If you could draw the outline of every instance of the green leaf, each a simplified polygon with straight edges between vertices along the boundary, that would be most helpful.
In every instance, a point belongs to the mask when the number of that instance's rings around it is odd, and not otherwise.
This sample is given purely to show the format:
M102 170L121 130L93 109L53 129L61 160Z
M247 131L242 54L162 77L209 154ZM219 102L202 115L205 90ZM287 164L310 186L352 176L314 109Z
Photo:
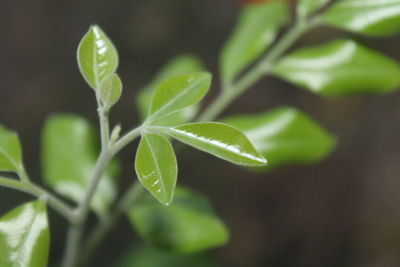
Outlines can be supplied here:
M185 254L175 253L168 251L163 250L148 246L136 246L124 253L122 257L118 260L116 266L119 267L217 267L217 265L212 261L208 255L204 255L204 253Z
M207 93L211 83L211 75L208 73L192 73L186 75L176 76L165 81L159 85L154 94L151 103L149 115L154 124L155 119L159 120L174 113L175 112L192 105L198 102Z
M122 92L122 83L119 77L116 73L113 73L108 76L100 83L99 90L99 97L102 104L106 109L110 109L115 103L117 103L121 96Z
M158 247L172 251L179 252L195 252L220 246L227 242L229 234L227 229L223 223L214 213L209 203L205 197L180 187L177 187L175 197L173 204L167 207L160 205L149 194L143 194L140 200L133 206L129 212L130 219L133 225L143 239L149 243Z
M45 203L41 201L35 201L20 206L0 218L0 266L11 267L46 267L49 253L49 233L46 209Z
M144 134L141 139L137 152L135 162L135 170L140 181L149 192L161 203L165 205L170 205L173 199L173 197L177 179L177 163L171 143L163 136L155 134Z
M198 149L214 155L220 158L236 164L250 166L262 166L266 165L267 161L254 147L245 135L240 131L226 124L213 122L208 122L204 123L194 123L186 124L169 129L168 133L176 139L186 144Z
M306 17L313 13L324 6L326 4L331 0L300 0L299 2L298 0L297 10L298 14L302 17Z
M166 64L150 83L141 90L136 98L139 111L141 118L143 121L147 118L149 111L151 100L154 93L156 89L160 83L171 78L175 76L183 75L195 72L199 72L205 70L202 64L196 57L189 55L183 55L175 58ZM177 125L186 122L192 119L196 113L198 109L198 105L193 105L176 112L168 117L162 119L158 124L164 126Z
M384 55L361 45L351 40L338 40L324 45L301 49L288 55L278 62L274 71L277 75L299 86L304 87L314 92L329 96L339 96L360 93L386 93L391 92L398 88L400 84L400 68L398 64Z
M262 155L268 158L268 169L274 168L290 164L309 164L317 162L325 158L331 153L335 146L335 138L305 114L293 108L287 107L282 107L269 112L261 114L243 115L235 116L222 120L225 122L243 131Z
M20 144L18 137L16 133L9 130L0 125L0 171L7 171L18 172L23 169L22 162L22 154Z
M367 35L376 36L383 36L396 34L400 32L400 0L342 0L337 2L325 12L322 18L322 22L333 27Z
M99 145L98 138L90 124L84 119L78 116L63 114L58 114L51 117L46 121L42 135L42 161L44 182L60 194L78 203L84 199L99 151ZM103 214L113 200L116 194L116 190L113 177L116 173L115 163L106 172L100 183L96 193L92 201L91 206L99 215Z
M225 84L230 84L237 74L258 58L272 43L276 37L279 28L288 22L289 16L288 7L286 1L271 1L247 5L241 12L238 24L235 29L232 35L227 42L222 51L221 58L221 69L222 79Z
M79 45L77 53L78 63L82 75L91 88L95 90L99 88L101 81L111 74L115 72L118 66L118 54L112 42L100 28L101 27L94 25L96 26L91 26L89 30L82 39Z

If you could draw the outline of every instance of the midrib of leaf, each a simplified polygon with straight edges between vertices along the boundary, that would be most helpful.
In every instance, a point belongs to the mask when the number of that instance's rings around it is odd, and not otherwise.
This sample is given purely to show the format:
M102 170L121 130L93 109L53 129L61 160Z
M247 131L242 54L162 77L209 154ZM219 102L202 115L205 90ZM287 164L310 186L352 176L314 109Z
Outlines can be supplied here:
M205 79L205 77L203 77L192 83L192 85L183 90L171 100L163 106L157 111L150 116L152 118L156 118L159 113L168 108L176 102L177 100L178 99L184 95L189 91L194 88L194 87ZM181 107L183 108L180 108L171 112L165 114L161 116L164 117L174 112L182 109L186 107Z
M96 35L93 31L93 73L95 80L95 84L96 88L94 89L98 89L99 85L98 75L96 69L97 71L97 64L96 49L97 51L96 42Z
M19 164L16 163L13 158L12 158L6 153L5 152L3 148L0 148L0 152L7 158L12 165L14 165L14 166L18 171L19 167Z
M162 186L162 192L164 196L165 199L166 195L166 192L165 185L162 173L158 163L158 161L156 157L156 154L153 149L152 146L151 142L149 140L148 136L144 136L145 140L149 147L150 152L152 156L154 163L155 161L156 170L159 175L158 174L158 179L160 182L160 186Z
M26 242L28 238L29 234L33 227L36 221L38 216L39 216L39 209L38 211L40 205L34 205L36 206L35 208L34 217L30 226L29 225L29 229L24 236L22 242L15 248L19 249L17 251L17 259L19 259L21 254L21 249L20 249ZM19 264L19 261L18 262Z

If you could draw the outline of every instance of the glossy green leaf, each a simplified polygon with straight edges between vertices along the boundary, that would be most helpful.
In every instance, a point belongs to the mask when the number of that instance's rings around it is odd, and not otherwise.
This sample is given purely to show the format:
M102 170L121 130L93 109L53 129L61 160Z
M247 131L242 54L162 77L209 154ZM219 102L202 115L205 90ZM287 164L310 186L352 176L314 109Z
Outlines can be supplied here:
M119 77L116 73L113 73L108 76L100 83L99 90L99 97L102 104L106 109L110 109L115 103L117 103L121 96L122 92L122 83Z
M384 55L361 45L354 41L348 40L338 40L324 45L308 48L301 49L288 55L278 62L275 68L275 73L282 78L302 87L304 87L314 92L330 96L338 96L359 93L388 93L398 88L400 84L400 68L398 64Z
M119 267L217 267L217 265L211 260L209 256L202 253L196 253L186 254L176 253L148 246L136 246L124 253L122 257L118 260L116 266Z
M308 164L317 162L323 159L331 153L335 146L335 141L334 137L305 114L293 108L286 107L282 107L266 113L258 114L233 116L223 120L225 122L243 131L262 155L268 158L268 168L274 168L289 164Z
M161 203L165 205L170 205L173 199L173 197L177 179L177 161L171 143L163 136L155 134L144 134L141 139L137 152L135 162L135 170L140 181L149 192Z
M193 123L181 125L170 129L168 133L176 139L186 144L216 156L220 158L236 164L250 166L263 166L267 164L266 159L255 149L253 145L242 132L226 124L213 122L207 122L205 123Z
M86 194L89 183L99 152L99 142L94 130L86 120L78 116L63 114L58 114L51 117L47 120L42 133L42 161L44 182L60 194L76 202L81 202ZM91 204L93 210L100 214L106 211L116 194L116 190L113 177L111 176L115 175L115 164L113 169L109 169L101 180L99 186Z
M18 137L16 133L9 130L0 125L0 171L8 171L17 172L23 168L22 163L22 154L20 144Z
M211 83L211 75L208 73L192 73L186 75L176 76L161 83L154 93L151 103L149 115L154 123L154 119L162 119L174 113L175 112L192 105L198 102L207 93Z
M297 6L297 10L298 14L302 17L306 17L321 8L331 0L299 0Z
M9 267L46 267L49 251L49 233L46 209L45 203L41 201L35 201L20 206L0 218L0 266Z
M101 81L111 74L115 72L118 66L118 54L112 42L100 28L99 26L91 26L89 30L82 39L79 45L77 53L78 63L82 75L91 88L95 90L99 88Z
M221 71L223 82L228 85L235 77L235 76L250 64L254 62L273 42L280 27L287 23L289 16L288 7L286 1L271 1L245 5L247 6L241 12L238 24L235 29L232 35L222 50L221 59Z
M175 58L169 62L161 70L154 78L151 83L144 87L139 93L136 99L139 110L140 115L143 121L147 118L149 111L151 100L154 93L159 84L175 76L183 75L195 72L199 72L205 70L202 64L196 57L189 55L183 55ZM189 121L193 118L196 113L198 109L198 105L193 105L178 111L170 116L164 118L156 124L166 126L177 125Z
M227 229L223 223L214 213L209 203L205 197L182 188L178 186L173 204L167 207L160 205L149 194L143 194L140 200L133 206L129 212L129 216L133 225L143 239L151 244L161 248L177 252L194 252L212 248L222 245L227 242L229 234Z
M396 34L400 32L400 0L342 0L337 2L324 13L322 20L325 24L342 29L373 36L382 36Z

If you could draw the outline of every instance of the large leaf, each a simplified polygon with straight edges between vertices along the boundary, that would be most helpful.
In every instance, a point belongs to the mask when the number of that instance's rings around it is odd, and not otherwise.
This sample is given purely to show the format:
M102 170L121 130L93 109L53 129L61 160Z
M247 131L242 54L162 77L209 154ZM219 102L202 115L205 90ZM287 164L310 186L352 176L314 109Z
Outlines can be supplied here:
M225 84L229 84L235 77L241 71L256 60L269 46L274 40L280 27L288 21L289 13L286 1L268 1L270 2L257 3L248 5L242 10L238 24L232 35L222 50L221 59L221 68L222 78Z
M46 209L45 203L41 201L35 201L20 206L0 218L0 266L9 267L46 267L49 251L49 233Z
M84 199L99 151L98 139L89 123L83 118L73 115L59 114L51 117L47 120L42 133L42 156L43 176L46 184L47 184L60 194L76 202L80 202ZM116 195L116 191L114 181L111 177L116 171L108 170L102 179L92 201L91 206L98 214L102 214L108 207Z
M161 70L153 79L153 80L140 91L136 99L140 115L143 121L146 119L149 112L150 105L152 97L156 89L160 83L171 78L175 76L183 75L195 72L199 72L205 70L202 64L196 57L189 55L183 55L175 58L166 64ZM162 118L162 125L175 125L183 123L188 121L192 119L198 109L198 105L193 105L176 112L177 113L172 114L166 118Z
M153 122L154 125L154 119L161 119L167 117L175 112L192 105L196 103L207 93L211 83L211 75L207 73L193 73L185 75L176 76L161 83L154 93L151 103L149 115Z
M177 177L177 162L171 143L163 136L155 134L144 134L142 137L136 154L135 167L136 172L140 181L149 192L161 203L165 205L170 205L173 198Z
M119 61L117 52L113 44L103 31L97 26L91 26L89 30L82 39L79 45L77 53L78 63L82 75L91 88L95 90L99 88L101 81L111 74L115 72L118 66L118 61Z
M295 84L311 90L311 91L330 96L338 96L359 93L385 93L390 92L398 88L400 84L400 68L398 64L384 55L373 50L367 48L351 40L338 40L327 44L314 47L301 49L288 55L278 62L275 68L275 73L279 76Z
M116 266L119 267L217 267L217 265L210 259L209 255L205 255L205 253L198 253L184 254L176 253L148 246L136 246L124 253L122 257L118 260Z
M170 128L169 133L174 138L184 143L228 161L236 164L250 166L262 166L266 165L267 161L254 147L245 135L240 131L226 124L211 122L206 123L196 123L186 124L172 128Z
M184 188L177 187L175 197L173 204L167 207L161 205L148 194L143 194L141 199L133 206L129 212L129 216L133 225L140 235L149 243L158 247L177 252L194 252L216 247L222 245L228 241L228 231L223 223L214 213L207 199Z
M337 2L323 14L322 20L325 24L354 32L375 36L382 36L400 33L400 0L342 0Z
M23 168L22 163L22 154L20 144L18 137L16 133L9 130L0 125L0 171L6 171L19 172Z
M316 11L320 8L321 8L331 0L299 0L297 6L298 14L302 17L306 17Z
M273 168L289 164L308 164L317 162L326 157L333 149L335 145L335 139L324 129L306 115L293 108L286 107L282 107L266 113L255 115L241 115L228 118L223 121L243 131L252 142L257 149L266 157L268 157L268 168Z

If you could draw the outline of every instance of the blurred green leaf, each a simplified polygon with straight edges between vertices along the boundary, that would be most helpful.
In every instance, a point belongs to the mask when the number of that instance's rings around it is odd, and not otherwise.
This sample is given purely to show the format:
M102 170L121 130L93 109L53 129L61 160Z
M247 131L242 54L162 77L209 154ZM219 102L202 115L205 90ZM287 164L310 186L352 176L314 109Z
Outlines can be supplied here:
M11 131L0 125L0 171L6 171L19 172L23 168L22 163L22 154L20 144L17 133Z
M163 136L155 134L144 134L142 137L136 154L135 167L137 175L140 181L144 186L158 201L164 205L170 205L173 199L173 197L177 179L177 161L171 143Z
M77 53L78 63L82 75L91 88L95 90L99 88L101 81L111 74L115 72L118 66L118 54L114 46L111 41L101 29L100 27L95 25L96 26L91 26L89 30L82 39L79 45Z
M122 92L122 83L119 77L116 73L113 73L104 78L99 87L99 97L102 104L106 109L110 109L115 103L117 103L121 96Z
M183 75L195 72L199 72L205 70L202 64L196 57L189 55L183 55L175 58L166 64L150 83L141 90L138 95L136 99L139 110L140 115L143 121L147 118L149 111L151 99L156 89L160 83L176 76ZM192 105L181 110L169 116L170 117L163 118L159 125L169 125L177 125L188 121L192 119L196 113L199 105Z
M329 96L339 96L360 93L387 93L393 91L399 87L400 83L400 68L398 64L391 59L382 54L361 45L351 40L337 40L324 45L301 49L286 56L281 60L277 64L274 71L277 75L299 86L304 87L314 92Z
M208 91L211 83L211 75L208 73L192 73L186 75L176 76L161 83L154 93L151 103L149 115L151 117L153 124L157 125L154 119L161 120L177 111L197 103Z
M212 248L225 244L228 239L228 231L223 223L214 213L207 199L204 197L181 187L177 187L175 194L174 202L168 207L161 205L148 194L143 194L141 199L133 206L129 212L129 216L133 225L140 235L144 239L151 244L161 248L176 252L194 252Z
M325 24L342 29L373 36L382 36L395 34L400 32L400 0L342 0L337 2L324 13L322 20Z
M99 145L97 136L89 123L84 119L78 116L63 114L60 114L51 116L46 122L42 134L42 161L44 182L60 194L78 203L83 200L86 193L95 163L99 153ZM101 180L99 186L90 206L100 215L104 213L116 195L116 191L114 181L111 176L116 175L115 164L109 168L104 176Z
M302 17L306 17L321 8L331 0L299 0L297 6L298 14Z
M223 49L220 59L222 79L225 84L229 84L234 79L236 75L253 62L271 45L275 38L280 27L287 23L289 16L288 7L286 1L270 1L246 5L246 6L241 12L238 24Z
M281 107L269 112L261 114L243 115L234 116L224 119L223 121L243 131L252 142L257 149L264 157L268 157L268 162L267 169L274 168L289 164L308 164L317 162L324 158L331 153L335 146L335 139L324 129L302 112L290 107Z
M49 233L46 208L45 203L41 201L35 201L20 206L16 208L0 218L0 266L9 267L46 267L49 251Z
M226 124L213 122L206 123L192 123L179 126L170 129L168 133L176 139L186 144L198 149L216 156L220 158L239 165L256 166L264 166L267 162L263 156L257 151L245 135L240 131Z
M195 254L185 254L175 253L163 250L148 246L135 246L134 248L126 252L117 263L116 267L216 267L217 265L210 260L206 255L197 253Z

